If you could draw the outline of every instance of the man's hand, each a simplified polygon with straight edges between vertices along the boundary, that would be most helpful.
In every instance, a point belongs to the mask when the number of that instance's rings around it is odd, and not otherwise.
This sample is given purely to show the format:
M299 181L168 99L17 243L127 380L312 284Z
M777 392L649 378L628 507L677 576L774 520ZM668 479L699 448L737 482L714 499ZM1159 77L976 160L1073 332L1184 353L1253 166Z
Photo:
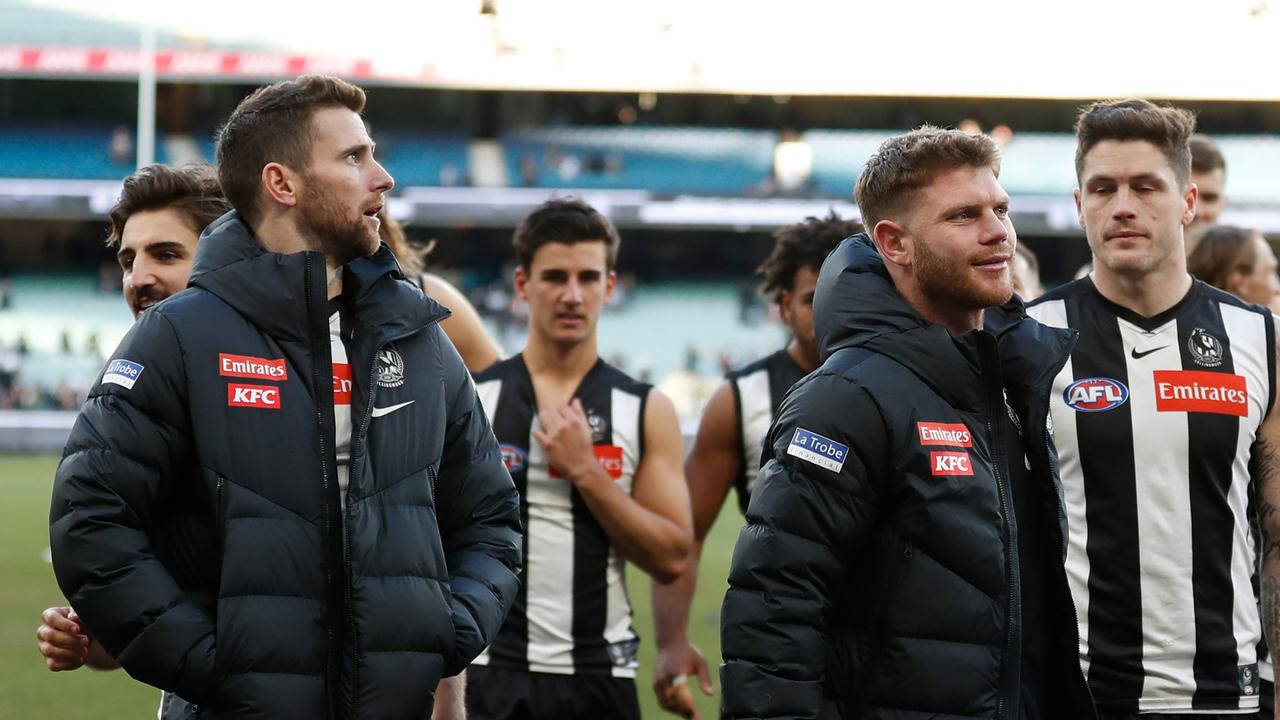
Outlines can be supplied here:
M591 429L580 400L575 397L570 404L556 409L539 412L541 427L532 429L533 436L544 448L549 466L557 470L560 474L576 484L599 468L593 449Z
M82 632L78 617L70 607L50 607L43 611L41 624L36 632L39 650L49 670L54 671L68 671L77 669L87 663L91 639L87 634Z
M37 630L38 647L50 671L64 671L75 670L86 664L98 670L110 670L120 668L118 664L93 637L84 630L79 617L71 607L51 607L42 612L42 624Z
M699 720L699 716L689 684L690 677L697 677L703 693L711 697L714 692L705 658L697 648L686 642L681 644L660 648L656 662L654 676L654 690L660 705L664 710L691 720Z

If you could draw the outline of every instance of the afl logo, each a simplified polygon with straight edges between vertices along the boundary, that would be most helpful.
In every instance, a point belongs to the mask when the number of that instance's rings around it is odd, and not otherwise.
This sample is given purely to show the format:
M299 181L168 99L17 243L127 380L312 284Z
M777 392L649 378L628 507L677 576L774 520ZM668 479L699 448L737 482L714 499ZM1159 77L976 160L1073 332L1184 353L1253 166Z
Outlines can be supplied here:
M1064 390L1063 399L1068 406L1079 412L1101 412L1113 409L1122 405L1127 401L1129 394L1127 387L1119 381L1108 378L1095 377L1080 380L1073 383Z
M527 455L524 450L514 445L508 444L500 445L501 456L508 472L513 474L521 471L525 469L527 461Z
M1195 328L1188 339L1187 348L1195 362L1204 367L1219 367L1223 362L1223 346L1218 339L1202 328Z

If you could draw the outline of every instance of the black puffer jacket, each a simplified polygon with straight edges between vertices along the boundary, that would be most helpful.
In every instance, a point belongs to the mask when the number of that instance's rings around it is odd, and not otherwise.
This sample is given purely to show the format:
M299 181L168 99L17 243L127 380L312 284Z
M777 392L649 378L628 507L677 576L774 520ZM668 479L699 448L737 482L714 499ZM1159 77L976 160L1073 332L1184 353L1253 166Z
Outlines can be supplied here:
M362 718L419 720L429 715L437 679L461 671L497 632L517 591L520 541L519 499L462 361L437 324L448 313L404 280L388 248L344 267L344 297L352 312L354 332L348 346L353 375L350 483L344 512L338 490L324 256L315 252L281 255L264 252L234 212L209 226L199 246L191 287L145 313L117 350L80 414L57 472L50 519L53 560L60 587L96 637L133 677L200 705L205 718ZM224 354L280 363L227 365Z
M987 313L986 328L954 340L944 327L926 322L902 300L870 241L863 234L846 240L823 264L815 298L814 319L825 362L788 393L766 443L766 457L734 555L722 618L724 698L727 715L734 718L900 718L951 717L1016 718L1021 642L1017 532L1042 532L1065 553L1065 523L1054 449L1046 429L1049 382L1065 361L1075 334L1043 326L1025 317L1020 301ZM1076 657L1076 620L1062 567L1050 568L1049 706L1055 716L1076 717L1093 714ZM1046 517L1059 519L1055 527L1016 528L1003 436L1004 389L1026 432L1025 442Z

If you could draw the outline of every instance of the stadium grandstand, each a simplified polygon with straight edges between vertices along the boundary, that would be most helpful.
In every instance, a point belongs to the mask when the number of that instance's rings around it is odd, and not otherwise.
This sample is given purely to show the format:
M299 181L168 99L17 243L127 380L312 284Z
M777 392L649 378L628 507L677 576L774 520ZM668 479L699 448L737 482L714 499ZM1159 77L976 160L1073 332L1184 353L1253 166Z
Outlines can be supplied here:
M343 76L368 90L367 123L380 160L397 181L387 209L418 247L432 247L428 265L466 293L507 353L522 347L525 315L512 290L511 233L519 218L551 196L579 195L614 221L623 236L618 297L600 327L601 356L635 376L655 383L687 372L713 387L724 372L782 347L787 334L753 274L778 227L833 211L855 219L852 190L865 161L885 138L925 123L990 134L1002 149L1001 183L1009 194L1019 239L1036 253L1046 288L1068 281L1089 258L1073 199L1076 110L1092 98L1140 95L1191 107L1226 157L1229 204L1220 222L1260 229L1274 246L1280 236L1280 83L1264 50L1280 29L1279 10L1244 2L1210 27L1237 39L1221 49L1220 64L1233 72L1137 77L1130 68L1079 81L1081 19L1065 12L1031 20L1021 3L995 3L1021 33L1007 33L1009 47L981 62L1024 65L1001 73L955 71L943 32L919 37L920 54L892 72L855 65L898 52L866 27L913 21L908 9L813 0L771 19L744 19L738 38L721 26L736 4L664 1L607 10L580 0L382 3L368 37L356 37L328 4L306 19L279 3L223 2L225 19L190 17L185 3L0 0L0 451L57 453L101 365L134 321L120 294L120 270L106 240L106 218L125 177L143 164L211 162L217 126L253 87L310 72ZM0 683L0 717L78 716L38 694L60 685L41 677L29 692ZM0 635L0 675L38 670L27 626L46 599L21 598L22 640ZM81 716L128 717L149 711L152 696L134 695ZM686 438L693 433L704 394L678 405ZM1132 20L1127 4L1083 0L1075 15L1108 9ZM79 688L88 697L126 679L90 679ZM938 26L972 21L938 4ZM1200 12L1200 4L1172 0L1168 7ZM644 689L646 718L660 716ZM715 615L719 605L709 601L695 611ZM254 12L260 22L232 21Z

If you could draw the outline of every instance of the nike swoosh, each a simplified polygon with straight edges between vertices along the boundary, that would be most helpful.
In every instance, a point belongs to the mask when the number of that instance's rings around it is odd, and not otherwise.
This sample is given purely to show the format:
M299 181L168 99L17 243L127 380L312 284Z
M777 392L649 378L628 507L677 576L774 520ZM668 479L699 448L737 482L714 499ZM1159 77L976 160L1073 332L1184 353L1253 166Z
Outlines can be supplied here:
M1134 359L1139 359L1170 346L1165 346L1161 346L1151 349L1145 351L1139 352L1136 347L1131 350L1131 357Z
M372 417L376 418L384 416L414 403L414 399L406 402L382 408L375 407L372 412Z

